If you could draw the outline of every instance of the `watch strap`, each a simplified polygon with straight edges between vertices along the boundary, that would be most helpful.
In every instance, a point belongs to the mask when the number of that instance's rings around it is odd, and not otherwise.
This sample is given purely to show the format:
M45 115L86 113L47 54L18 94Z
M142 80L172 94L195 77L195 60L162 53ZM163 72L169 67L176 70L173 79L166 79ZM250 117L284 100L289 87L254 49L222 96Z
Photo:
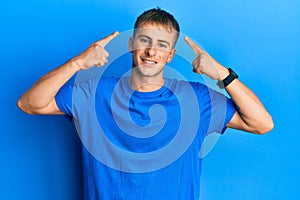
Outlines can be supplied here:
M220 81L218 81L217 85L222 89L229 85L234 79L238 78L238 75L230 68L228 68L229 74L224 80Z

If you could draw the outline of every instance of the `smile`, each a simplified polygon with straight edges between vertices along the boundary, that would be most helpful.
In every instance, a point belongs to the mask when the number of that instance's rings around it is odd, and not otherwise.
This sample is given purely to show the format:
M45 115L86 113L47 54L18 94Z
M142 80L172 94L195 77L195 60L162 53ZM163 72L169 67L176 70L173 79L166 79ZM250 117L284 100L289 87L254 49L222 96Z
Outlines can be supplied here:
M142 59L143 62L147 64L157 64L157 62L152 60L144 59Z

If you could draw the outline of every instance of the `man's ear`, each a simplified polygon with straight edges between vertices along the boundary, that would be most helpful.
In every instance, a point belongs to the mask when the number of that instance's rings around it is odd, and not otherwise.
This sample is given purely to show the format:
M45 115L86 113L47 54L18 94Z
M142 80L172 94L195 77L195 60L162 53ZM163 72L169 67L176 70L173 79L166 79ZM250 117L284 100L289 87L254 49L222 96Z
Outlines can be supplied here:
M171 61L173 58L176 52L176 50L174 47L171 51L167 60L168 63L171 62Z
M133 47L134 49L133 44L133 39L132 35L129 39L128 48L129 46L129 52L133 52Z

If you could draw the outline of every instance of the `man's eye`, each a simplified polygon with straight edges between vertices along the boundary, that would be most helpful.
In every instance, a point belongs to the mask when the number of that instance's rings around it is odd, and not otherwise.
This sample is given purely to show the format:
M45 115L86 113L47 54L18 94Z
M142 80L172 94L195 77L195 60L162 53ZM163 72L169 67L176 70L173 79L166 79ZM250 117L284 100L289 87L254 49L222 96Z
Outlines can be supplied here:
M141 38L140 41L145 44L148 44L149 42L149 40L147 39Z
M167 46L165 44L161 43L158 44L159 48L167 48Z

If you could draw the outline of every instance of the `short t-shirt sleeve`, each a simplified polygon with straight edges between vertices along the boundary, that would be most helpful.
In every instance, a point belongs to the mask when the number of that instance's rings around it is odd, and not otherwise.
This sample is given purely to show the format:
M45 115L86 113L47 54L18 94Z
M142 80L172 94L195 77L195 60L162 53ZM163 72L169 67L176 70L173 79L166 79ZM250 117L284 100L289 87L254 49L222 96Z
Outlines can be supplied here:
M72 104L72 100L73 86L71 85L65 85L59 90L55 97L56 103L59 109L67 115L71 117L73 116Z
M198 98L201 114L200 118L204 123L207 130L207 134L216 132L222 134L226 131L227 125L232 118L235 112L236 112L236 108L234 103L232 99L227 97L226 95L219 92L213 89L212 89L201 83L193 83L193 87L195 88Z
M232 99L227 97L223 94L211 89L209 89L210 98L211 102L211 125L209 126L208 133L216 132L219 133L223 134L227 128L227 124L229 123L233 116L236 111L236 108L234 103Z

